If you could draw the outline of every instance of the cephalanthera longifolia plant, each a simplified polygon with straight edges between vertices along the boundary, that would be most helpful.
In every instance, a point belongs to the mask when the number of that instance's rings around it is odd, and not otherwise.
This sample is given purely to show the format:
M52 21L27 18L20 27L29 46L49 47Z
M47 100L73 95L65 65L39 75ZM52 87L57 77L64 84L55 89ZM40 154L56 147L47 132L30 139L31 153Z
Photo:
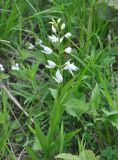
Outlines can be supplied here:
M49 129L47 134L45 135L42 130L40 126L36 122L35 127L35 129L31 128L31 126L29 126L30 129L39 141L41 148L43 152L43 156L44 160L51 160L53 159L55 154L58 153L62 153L66 145L71 139L78 131L74 131L66 134L64 134L64 129L62 117L65 109L64 104L68 102L73 94L80 84L86 71L88 67L87 65L84 70L82 72L78 71L79 69L74 63L71 59L71 54L73 51L72 47L69 40L71 38L72 34L69 32L65 34L64 31L65 27L66 27L64 22L63 24L61 18L56 21L52 18L52 22L48 22L51 24L52 32L53 32L51 36L48 36L48 38L51 43L51 47L44 45L42 41L39 41L39 46L40 44L41 49L45 56L47 61L47 63L45 67L50 70L50 77L51 81L54 81L55 85L54 84L55 88L51 88L50 90L52 95L54 99L54 104L51 111L50 116ZM28 148L28 152L32 155L33 154L36 159L36 154L34 154L33 150L29 149ZM75 72L79 72L76 74L75 76Z

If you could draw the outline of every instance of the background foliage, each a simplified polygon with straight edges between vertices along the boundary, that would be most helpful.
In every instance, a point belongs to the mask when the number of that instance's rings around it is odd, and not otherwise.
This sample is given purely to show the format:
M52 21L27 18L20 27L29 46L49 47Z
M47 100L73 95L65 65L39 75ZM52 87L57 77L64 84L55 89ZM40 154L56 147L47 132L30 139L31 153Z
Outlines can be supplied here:
M118 132L118 47L117 40L118 6L117 1L93 0L55 0L51 1L35 0L0 0L0 63L4 65L5 69L4 73L0 71L0 159L25 160L36 160L40 159L44 160L61 159L74 159L81 160L82 158L86 160L86 154L90 156L90 160L117 160L118 140L117 136ZM51 44L47 37L52 31L49 23L53 17L55 19L61 18L66 25L65 32L72 32L72 37L68 42L64 41L62 48L64 49L69 43L72 47L73 51L70 56L75 63L79 70L73 77L65 72L64 82L61 88L53 79L49 70L45 66L47 58L42 52L41 47L35 45L39 38L48 46L54 49L55 45ZM17 62L20 66L20 71L12 71L10 67ZM28 48L31 43L36 47L31 50Z

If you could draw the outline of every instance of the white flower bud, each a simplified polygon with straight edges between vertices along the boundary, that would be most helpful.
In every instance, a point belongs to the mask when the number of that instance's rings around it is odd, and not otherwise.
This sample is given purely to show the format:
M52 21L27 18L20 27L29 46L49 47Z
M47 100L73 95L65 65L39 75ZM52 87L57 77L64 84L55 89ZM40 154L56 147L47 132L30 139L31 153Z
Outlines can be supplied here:
M69 38L73 35L69 32L65 34L65 38Z
M55 33L57 32L55 27L54 26L53 24L52 27L52 32Z
M69 54L72 52L72 48L71 47L67 47L64 51Z
M64 22L61 26L61 30L64 30L65 28L65 24Z
M0 71L4 72L3 71L5 70L2 64L0 64Z
M29 50L35 49L34 48L35 46L31 43L29 45Z
M61 22L61 18L60 17L57 21L57 23L60 23Z

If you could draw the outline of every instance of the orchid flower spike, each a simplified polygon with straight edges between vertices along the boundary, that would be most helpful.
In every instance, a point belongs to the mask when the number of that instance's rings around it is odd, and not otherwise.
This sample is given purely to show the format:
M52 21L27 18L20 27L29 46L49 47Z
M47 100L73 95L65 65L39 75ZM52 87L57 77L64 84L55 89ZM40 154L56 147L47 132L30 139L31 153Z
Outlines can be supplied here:
M71 47L67 47L64 51L69 54L72 52L72 48Z
M62 83L63 82L63 78L59 69L58 69L56 73L56 75L57 76L53 77L57 83Z
M45 66L48 68L55 68L56 64L57 63L52 62L54 61L49 60L47 61L48 65Z
M42 45L42 46L44 50L41 51L44 52L46 54L52 54L53 52L54 51L50 48L46 46Z
M48 36L52 43L54 43L58 42L59 38L52 34L52 36Z
M66 62L65 65L64 70L68 70L72 75L73 77L73 72L71 71L77 71L79 69L74 65L74 61L73 63L70 63L70 60Z

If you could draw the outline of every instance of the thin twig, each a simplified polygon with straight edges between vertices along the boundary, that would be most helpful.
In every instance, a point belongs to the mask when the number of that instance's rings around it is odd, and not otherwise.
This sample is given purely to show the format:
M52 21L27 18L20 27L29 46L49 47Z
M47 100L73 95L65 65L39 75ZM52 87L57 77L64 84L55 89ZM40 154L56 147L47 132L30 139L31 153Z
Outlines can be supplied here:
M1 87L4 91L5 90L9 97L20 110L28 117L29 117L29 115L20 104L17 99L13 96L9 90L4 84L0 84L0 89ZM34 124L34 121L31 117L31 120Z
M18 158L17 159L17 160L21 160L22 156L24 152L25 148L21 151L21 152Z

